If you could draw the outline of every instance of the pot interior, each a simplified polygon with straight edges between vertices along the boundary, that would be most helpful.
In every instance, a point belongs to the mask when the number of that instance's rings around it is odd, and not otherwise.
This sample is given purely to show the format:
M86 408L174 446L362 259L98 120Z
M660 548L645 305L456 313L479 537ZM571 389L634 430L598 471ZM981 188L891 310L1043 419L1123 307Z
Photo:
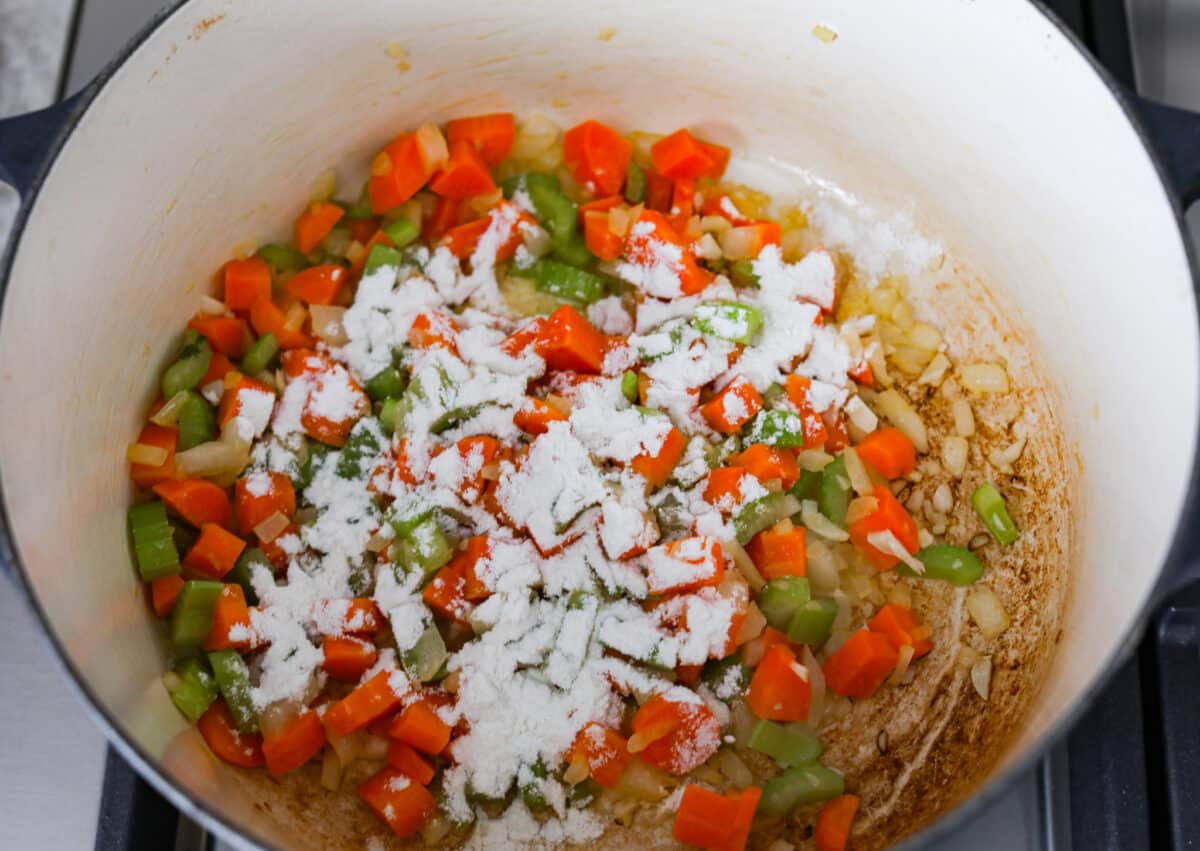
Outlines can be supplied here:
M362 180L342 164L365 164L383 142L420 122L486 111L545 112L565 126L590 116L622 128L666 131L685 125L753 160L791 164L830 180L883 208L903 208L987 283L1058 395L1069 464L1077 464L1074 562L1054 566L1078 572L1052 669L997 771L1031 751L1125 646L1166 555L1190 477L1197 404L1195 299L1175 212L1134 129L1093 69L1034 6L937 0L900 10L865 0L746 3L736 11L681 2L542 5L478 0L447 4L363 0L347 15L318 0L262 5L243 0L194 0L172 15L106 82L47 175L15 253L0 330L5 417L0 426L0 461L11 529L34 597L66 658L102 714L148 763L210 811L267 842L310 844L249 804L229 770L211 759L166 698L160 637L132 572L123 519L130 492L124 456L180 329L204 292L215 292L214 273L240 244L282 238L318 174L336 165L342 186ZM831 43L812 35L817 23L838 33Z

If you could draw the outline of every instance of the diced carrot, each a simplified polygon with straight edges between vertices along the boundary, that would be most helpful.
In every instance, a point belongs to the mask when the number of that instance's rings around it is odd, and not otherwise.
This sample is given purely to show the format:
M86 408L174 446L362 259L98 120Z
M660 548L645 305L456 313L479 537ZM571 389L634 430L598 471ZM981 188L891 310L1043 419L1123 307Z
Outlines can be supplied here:
M136 442L140 444L161 448L167 451L167 459L160 465L156 466L134 463L130 465L130 475L133 482L140 488L147 488L172 478L175 474L175 464L174 457L178 440L178 429L171 427L166 427L151 423L145 423Z
M821 446L827 442L828 434L825 424L819 413L814 410L809 399L809 390L812 380L804 376L794 374L788 376L786 380L786 389L789 399L797 409L801 418L805 441L805 446L809 448Z
M859 698L868 698L874 693L895 668L898 660L898 652L886 635L863 628L851 634L839 649L826 660L823 669L828 688L836 694Z
M401 772L415 782L427 786L433 779L436 773L434 767L407 744L399 740L392 740L389 745L386 757L388 764L393 768Z
M635 457L631 463L632 469L643 477L654 488L661 487L666 483L686 448L687 440L676 428L672 427L666 436L660 449L654 453L646 452Z
M628 749L626 739L617 732L596 722L590 722L579 731L572 746L571 761L581 758L587 762L590 776L603 787L610 788L615 786L633 758Z
M499 165L508 155L515 138L515 121L512 113L493 113L484 115L453 119L447 123L447 139L451 148L460 141L468 141L477 149L484 162L489 166Z
M645 208L664 213L668 213L672 205L674 190L673 181L650 168L645 168L644 173L646 184Z
M551 315L542 328L536 346L537 352L544 358L549 369L594 374L601 374L603 367L606 345L605 336L592 326L584 316L568 305L562 305Z
M885 635L897 649L907 646L913 646L913 658L919 658L931 651L933 644L909 608L898 604L886 604L869 620L867 625L870 630Z
M226 583L223 588L214 607L213 624L202 646L205 651L232 649L242 651L250 649L254 644L249 611L242 586L235 583Z
M223 527L229 527L232 512L228 496L224 489L205 479L181 479L161 482L153 487L154 493L176 514L191 526L199 528L206 523L214 523Z
M749 473L744 467L736 466L727 466L714 469L709 473L704 492L704 499L724 512L730 511L741 502L741 484Z
M183 589L185 581L181 575L175 574L150 581L152 605L153 610L158 617L165 618L171 613L179 594Z
M792 645L786 634L780 630L768 625L764 628L760 637L762 644L763 655L774 646L782 646L792 650Z
M787 450L755 442L736 456L731 457L731 462L744 468L762 482L780 478L784 490L791 487L799 478L799 468L794 454Z
M393 671L381 670L370 679L360 685L347 696L327 710L324 716L324 724L338 737L344 736L367 725L372 721L396 708L400 703L402 695L396 693L390 681Z
M271 276L270 267L262 257L253 256L245 259L232 260L225 264L223 271L225 304L229 309L237 311L248 311L260 298L271 299Z
M584 214L584 227L585 243L588 249L601 260L615 260L621 255L623 239L609 228L609 218L607 212L597 212L593 211Z
M278 511L290 519L294 517L296 509L295 491L291 479L284 473L263 471L244 476L235 483L234 502L239 531L248 536L258 525Z
M430 183L430 189L439 195L459 199L464 199L493 192L496 186L486 163L472 143L464 139L450 144L448 161L441 171L434 175Z
M199 536L183 560L183 566L206 579L220 579L233 568L239 555L245 547L245 543L241 538L213 523L208 523L203 525Z
M346 268L337 264L325 264L300 271L287 281L286 286L288 293L299 300L312 305L332 305L337 297L339 289L348 277Z
M371 411L371 403L364 390L342 365L335 363L328 356L311 351L285 352L281 359L285 374L293 378L305 375L309 382L308 394L301 412L300 421L307 435L327 444L340 448L345 442L357 421ZM337 419L332 419L313 409L312 402L314 396L324 391L329 382L333 382L337 388L337 394L345 399L344 414Z
M684 233L688 222L694 211L695 181L691 178L677 178L673 181L670 217L673 226L678 233Z
M699 683L703 670L704 665L677 665L675 669L675 682L681 684L693 687Z
M286 324L287 316L268 298L263 297L254 302L250 309L250 321L256 333L260 335L272 333L282 349L307 348L313 345L313 339L301 330L288 328Z
M693 592L703 587L719 585L724 576L724 556L720 542L717 538L708 536L695 536L669 542L651 550L647 560L649 591L656 595ZM666 560L669 565L665 576L654 568L659 559Z
M378 651L374 644L356 637L326 636L323 641L323 658L322 669L334 679L346 682L358 682L362 676L377 661Z
M681 129L653 143L651 153L655 170L660 174L673 180L679 178L694 178L707 174L715 165L706 151L687 129Z
M493 222L499 222L497 227L501 228L496 241L498 245L495 256L497 263L511 259L522 242L522 225L533 221L528 214L506 201L502 201L489 212L488 216L449 229L445 235L450 252L459 259L467 259L472 256L484 234L492 227Z
M346 213L339 205L324 201L315 201L296 220L294 230L294 241L297 249L304 254L312 252Z
M251 768L263 765L264 759L261 735L253 733L242 733L237 730L235 722L227 705L223 699L217 698L197 721L197 728L212 753L225 762L242 767Z
M425 349L440 347L457 354L457 335L460 329L455 321L448 315L435 311L423 311L414 318L408 334L408 343L418 349Z
M705 216L720 216L726 218L732 224L736 226L752 224L754 220L742 214L728 195L720 194L706 196L701 208L701 213Z
M463 475L458 486L458 492L466 501L471 502L478 498L488 482L484 474L486 468L495 463L502 453L502 447L497 439L489 435L475 435L458 440L455 445L456 451L463 460Z
M738 376L699 410L712 428L723 434L733 434L763 409L763 399L751 383L742 376Z
M513 420L515 425L527 434L538 435L547 432L550 422L565 421L569 418L563 413L543 400L527 396L525 401L514 415Z
M711 851L743 851L747 843L754 815L762 795L760 787L752 786L723 795L699 785L690 784L685 787L676 812L673 828L673 837L680 842Z
M623 252L631 263L649 267L660 266L665 250L676 249L680 259L670 265L678 278L682 295L693 295L703 290L714 278L713 274L698 265L687 244L677 233L669 221L663 214L647 208L639 215L635 226L631 227L625 241Z
M462 203L459 199L438 196L431 213L426 219L422 228L422 239L428 244L432 245L438 241L459 223L459 216ZM478 239L477 235L466 254L459 258L462 259L470 253ZM452 244L450 252L455 253L455 249ZM482 217L479 221L487 221L486 217Z
M235 417L242 415L253 394L268 394L274 401L275 393L273 388L261 382L243 375L233 387L228 387L224 392L218 412L218 425L223 427ZM251 394L249 397L243 394Z
M393 722L388 731L389 736L404 742L424 753L434 755L441 753L449 743L452 730L437 714L428 701L421 699L407 706Z
M465 575L460 567L455 566L453 562L442 567L425 587L422 593L423 600L434 612L461 624L468 624L467 617L471 607L465 597Z
M491 595L491 590L478 575L477 568L479 562L487 558L490 552L490 545L487 535L476 535L469 539L464 549L457 553L452 560L451 564L457 563L458 569L462 571L465 580L464 595L468 601L476 602L485 599Z
M358 787L358 794L398 837L407 838L417 833L436 812L438 807L437 801L423 785L413 781L402 771L389 767L375 774Z
M774 645L765 653L753 676L746 697L747 703L758 717L778 721L804 721L808 716L811 693L811 687L807 671L797 660L795 654L788 646Z
M828 435L824 448L827 453L837 453L850 444L843 414L839 409L831 408L822 413L822 418Z
M384 619L374 599L363 597L327 600L319 604L320 623L324 629L339 635L369 635L379 630L384 624Z
M235 367L223 353L213 351L209 367L198 386L202 388L214 381L218 381L223 380L226 374Z
M862 461L876 470L886 478L892 479L909 474L915 469L916 457L915 447L911 440L896 428L886 427L867 435L855 448Z
M258 546L272 566L277 570L284 568L288 565L291 557L289 553L284 547L282 541L298 533L298 526L293 522L277 536L269 541L259 539Z
M795 527L787 532L777 532L772 529L766 529L752 539L745 549L767 581L787 576L805 577L807 572L806 563L806 535L804 527Z
M871 367L869 362L864 357L848 371L847 375L857 383L871 388L874 384L874 379Z
M546 321L544 317L534 317L520 326L500 343L500 349L511 357L520 357L528 348L537 344L543 332Z
M725 146L698 140L699 145L703 148L712 163L711 168L705 173L698 176L716 179L721 177L727 167L731 154L730 148Z
M244 319L235 317L198 314L188 322L188 327L195 330L207 339L213 351L234 359L242 357L247 346L248 330Z
M262 749L268 771L275 777L296 769L304 765L321 751L326 743L326 734L320 718L315 711L309 710L304 712L289 724L283 728L263 737Z
M816 851L846 851L853 821L859 805L859 799L856 795L844 794L826 801L818 816L814 836Z
M780 223L770 221L759 221L733 227L722 236L722 244L733 258L753 258L758 256L767 245L780 245L782 233Z
M598 195L605 196L617 194L624 183L633 148L632 144L614 130L594 120L588 120L566 131L563 140L563 160L576 182Z
M621 195L617 194L604 197L599 197L581 204L578 207L578 221L580 225L584 225L587 214L591 212L602 212L606 213L613 208L621 205L625 203L625 198Z
M712 713L704 703L671 700L660 694L654 696L640 707L631 722L633 733L629 741L629 750L636 753L646 762L666 772L677 775L685 774L702 764L717 751L721 742L719 725Z
M886 570L895 566L900 560L896 555L879 550L869 542L869 536L874 533L891 532L909 553L915 553L919 549L918 528L913 518L887 487L880 485L875 487L872 493L879 506L873 513L850 524L848 530L851 541L878 570Z
M390 143L372 162L372 174L368 183L368 192L374 213L383 214L408 200L423 187L434 171L433 163L427 163L416 133L405 133Z

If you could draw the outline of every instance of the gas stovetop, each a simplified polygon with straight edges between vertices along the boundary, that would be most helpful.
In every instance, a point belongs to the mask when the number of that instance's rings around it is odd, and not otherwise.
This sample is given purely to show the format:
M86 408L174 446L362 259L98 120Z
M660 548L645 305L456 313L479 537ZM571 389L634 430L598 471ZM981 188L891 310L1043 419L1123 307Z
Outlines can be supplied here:
M929 847L931 851L1006 849L1033 851L1175 849L1200 848L1200 728L1193 722L1200 703L1200 587L1174 598L1152 623L1146 640L1071 735L984 813L953 835ZM0 677L22 686L0 692L0 723L14 741L0 747L0 848L82 848L94 837L97 851L219 848L224 846L178 813L110 750L104 758L103 742L54 670L13 590L0 587L0 639L8 651L0 662ZM1148 95L1200 109L1199 0L1131 0L1128 11L1121 0L1053 0L1048 4L1121 82ZM157 0L0 0L0 5L38 10L29 16L57 31L45 40L52 57L66 44L57 94L65 95L83 86L164 2ZM30 714L28 685L47 712ZM1189 219L1200 246L1200 211ZM0 32L0 68L4 68L3 36Z

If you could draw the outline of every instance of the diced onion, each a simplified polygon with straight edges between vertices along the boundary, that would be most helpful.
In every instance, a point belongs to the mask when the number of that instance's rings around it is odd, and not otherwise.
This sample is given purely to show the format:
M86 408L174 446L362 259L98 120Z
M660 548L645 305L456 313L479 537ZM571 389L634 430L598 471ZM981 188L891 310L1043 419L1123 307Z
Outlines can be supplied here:
M290 331L296 331L303 325L307 314L306 310L300 302L294 302L288 309L284 321L284 327Z
M923 454L929 452L927 429L921 417L904 396L894 389L890 389L878 394L876 401L877 406L881 413L912 441L918 452Z
M754 226L744 226L740 227L733 227L721 233L719 237L720 247L726 258L733 260L750 259L756 257L761 240L759 228Z
M917 379L917 384L939 387L952 364L944 353L937 353Z
M290 522L286 515L279 511L275 511L254 527L253 531L260 541L264 543L269 543L279 536L288 526Z
M887 368L883 347L878 340L872 340L866 344L865 353L867 361L871 368L872 376L874 380L884 387L890 387L893 382Z
M847 509L846 520L847 525L850 525L873 514L878 511L879 506L878 499L873 496L860 496L851 501Z
M229 370L223 378L223 384L225 389L228 390L234 389L238 384L243 376L238 370Z
M250 461L247 449L223 440L218 440L200 444L192 448L176 454L175 459L177 472L184 477L212 478L239 474Z
M954 505L954 495L949 485L943 482L935 491L932 498L932 503L934 510L942 514L948 514L952 509Z
M941 332L934 326L925 322L918 322L906 331L906 338L911 346L931 353L936 352L941 345L943 340Z
M849 540L849 536L846 530L842 529L821 514L817 507L817 502L810 500L804 500L801 509L802 521L807 529L817 535L829 541L840 542Z
M165 463L169 455L168 450L161 447L138 443L128 444L126 455L127 460L131 463L158 467Z
M312 319L312 326L314 334L329 346L341 347L350 341L343 325L343 319L346 312L346 307L323 305L313 305L310 311Z
M746 615L739 630L734 636L734 644L738 646L753 641L759 637L767 625L766 618L756 604L752 602L748 605Z
M996 393L1003 394L1009 392L1009 379L1004 367L996 363L982 363L963 366L960 370L960 376L963 386L969 391L982 394Z
M777 839L767 846L766 851L795 851L796 846L784 839Z
M865 434L869 434L875 431L878 426L878 417L857 395L849 399L845 406L845 412L850 422Z
M703 233L701 237L695 242L695 254L700 258L714 261L722 259L722 250L717 242L710 233Z
M864 464L853 447L847 447L843 453L843 457L849 479L853 490L860 496L870 495L874 490L874 486Z
M331 168L320 173L314 181L310 191L309 200L314 202L327 201L334 196L337 190L336 171Z
M700 223L702 231L709 233L714 233L719 234L732 228L732 224L726 217L717 215L705 216L701 218Z
M914 653L914 649L913 645L909 644L901 647L899 651L897 664L892 673L888 679L888 684L894 686L900 684L904 677L913 658Z
M639 759L631 762L621 776L614 788L621 797L653 802L661 800L667 796L673 783L671 778Z
M893 556L899 559L918 574L924 574L925 568L923 564L910 553L891 530L885 530L868 533L866 542L876 549Z
M552 249L552 240L548 232L539 226L533 225L528 225L521 228L521 237L527 251L534 257L542 257Z
M570 762L563 775L563 781L568 784L573 786L588 778L590 771L590 767L588 759L582 754L577 754Z
M812 449L806 449L797 453L796 457L797 463L800 469L809 471L818 472L822 471L826 466L834 460L833 456L820 450Z
M445 164L449 157L448 145L442 132L436 124L426 123L419 127L415 134L416 143L427 175Z
M741 759L732 749L724 748L717 753L716 766L723 776L735 786L740 788L752 785L755 779L753 774Z
M839 582L839 574L836 557L832 549L823 542L814 538L806 542L807 558L807 576L813 591L824 593L830 593L837 589Z
M953 401L951 411L955 425L955 432L961 437L971 437L975 431L975 422L971 406L968 400L960 398Z
M985 701L989 699L990 693L990 686L993 664L990 656L978 660L970 667L970 677L976 693Z
M199 312L209 315L220 316L226 314L226 305L218 299L205 294L200 296Z
M342 772L342 767L336 752L331 748L325 748L321 771L320 780L322 787L332 792L337 792L340 787Z
M487 215L489 211L503 200L503 192L498 186L494 191L470 197L463 202L461 216L468 221L481 218Z
M556 142L559 136L559 128L555 123L545 116L540 114L532 114L518 127L510 153L511 157L518 160L528 160L544 152Z
M739 571L745 578L747 583L755 593L767 584L753 561L745 550L735 539L721 540L722 549L734 562Z
M942 462L946 469L957 478L961 478L967 466L969 445L966 439L959 436L951 436L944 439L942 445Z
M364 740L362 751L362 757L365 759L384 759L389 749L390 743L388 739L384 737L375 735L367 735Z
M1001 601L994 591L987 585L975 584L967 593L965 604L969 614L986 639L994 639L1003 633L1010 625L1010 618Z
M259 720L261 732L266 736L273 736L288 726L301 714L302 706L296 700L279 700L267 706L261 714ZM343 764L348 764L348 760L343 759Z
M902 581L897 581L888 592L887 602L912 609L912 597L911 592L907 584Z
M1026 437L1022 434L1015 442L1002 449L992 450L988 455L988 460L1002 472L1009 474L1013 473L1012 466L1020 458L1026 443Z
M734 736L736 744L742 747L746 747L753 730L758 720L753 714L745 702L739 699L730 706L731 724L731 731ZM810 697L810 708L812 706Z
M815 657L808 645L804 645L801 656L801 660L808 670L810 691L809 708L807 719L808 723L815 726L819 724L824 713L826 693L826 683L821 665Z
M741 648L741 653L744 664L750 667L756 667L761 661L765 652L765 646L762 638L756 638L745 643Z
M553 394L547 394L544 400L547 404L558 412L566 416L570 416L572 412L573 406L572 402L564 396Z
M434 816L427 821L421 830L422 840L429 846L435 846L452 831L453 826L449 819L439 816Z
M932 534L925 528L920 528L918 531L918 536L919 546L923 548L934 544L935 540Z

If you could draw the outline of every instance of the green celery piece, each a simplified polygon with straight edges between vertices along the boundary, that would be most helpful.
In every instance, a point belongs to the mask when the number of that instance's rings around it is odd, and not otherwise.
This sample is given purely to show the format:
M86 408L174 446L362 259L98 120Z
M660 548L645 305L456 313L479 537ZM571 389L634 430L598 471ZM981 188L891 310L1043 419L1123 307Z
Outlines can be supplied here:
M825 466L822 472L822 478L818 500L818 506L821 514L840 527L845 527L847 509L851 498L851 485L845 464L844 456L839 455L834 461Z
M364 388L372 400L379 401L391 398L399 399L407 386L403 376L397 368L389 366L382 370L367 381Z
M326 235L320 242L318 251L323 252L325 261L332 259L340 260L345 258L352 241L348 224L340 221Z
M646 192L646 181L644 171L635 161L631 160L627 170L624 188L624 198L631 204L639 204L644 201Z
M159 500L133 506L128 509L127 516L134 547L134 552L140 575L144 582L179 574L181 567L172 529L168 522L165 506Z
M482 405L473 405L453 408L440 415L429 426L430 433L439 434L457 426L474 416L481 410Z
M587 303L595 302L606 294L606 283L602 277L558 261L543 258L537 261L532 268L536 288L557 297Z
M207 653L209 662L221 693L240 732L251 733L258 730L258 717L250 696L251 681L248 666L240 654L235 650L230 649Z
M636 404L639 398L638 374L632 370L627 370L622 376L621 387L622 393L629 402Z
M399 543L400 564L407 570L420 570L426 577L430 577L453 557L453 549L433 517L429 516L405 534Z
M808 601L796 610L786 628L789 640L796 643L806 644L814 648L820 648L827 640L838 611L837 603L829 598L815 598Z
M549 805L542 790L542 785L539 781L545 780L548 776L548 771L540 756L529 768L529 772L533 775L534 780L529 781L521 786L521 793L523 801L530 810L546 809Z
M779 410L767 410L759 413L750 423L746 441L752 443L762 443L773 447L796 448L804 448L803 424L799 416L791 411Z
M697 327L704 333L723 339L748 345L754 341L762 330L764 319L760 309L751 305L729 300L718 300L703 303L697 307L694 319Z
M781 520L790 516L788 508L793 505L793 498L787 493L771 493L744 506L733 519L737 542L744 545L760 532L773 526Z
M401 517L393 513L388 516L387 520L392 527L397 538L406 538L420 525L434 516L434 509L426 508L415 514Z
M183 343L176 360L163 372L161 384L164 399L170 399L180 391L192 389L197 386L206 373L211 363L212 352L207 340L192 328L185 332Z
M582 610L586 609L590 600L595 596L590 590L580 588L572 591L568 597L567 608L569 611Z
M307 454L299 467L294 483L295 491L303 491L312 483L321 462L333 449L327 445L313 440L306 440Z
M898 567L898 572L904 576L942 580L957 586L968 586L977 581L984 573L984 564L973 552L965 548L946 545L931 545L918 551L915 556L925 567L925 573L918 573L902 563Z
M373 218L374 214L370 198L369 189L369 181L365 181L363 185L362 189L357 199L351 204L341 203L346 210L346 218L354 220L361 220Z
M196 723L217 697L218 687L213 676L197 657L190 657L179 662L173 671L179 681L169 691L169 695L176 706L192 723Z
M772 384L762 393L764 406L768 408L778 408L787 397L783 386L777 382Z
M691 531L691 516L686 504L674 491L668 491L654 506L655 520L663 539L669 540L684 536Z
M792 767L764 784L758 811L767 816L784 816L800 805L824 801L844 793L844 780L841 774L819 764Z
M602 790L601 786L592 778L588 777L571 787L567 794L568 803L573 807L580 808L589 804Z
M800 501L808 500L818 501L821 490L821 485L823 477L821 472L801 469L799 478L788 491Z
M273 333L268 332L256 340L247 351L241 362L241 371L248 375L256 375L266 370L274 359L280 349L277 339Z
M1019 536L1019 531L1009 515L1004 498L992 482L988 481L979 486L974 492L971 499L973 508L988 530L998 542L1005 546L1015 543Z
M805 727L798 725L787 726L767 720L759 720L753 729L748 742L748 746L773 758L784 768L813 764L819 758L823 748L819 737L813 732Z
M217 436L216 413L211 405L198 393L188 390L178 413L178 451L184 451L200 444L214 440Z
M744 664L739 653L735 653L722 659L709 661L704 667L701 678L719 699L727 701L743 696L751 681L753 671Z
M382 227L383 232L392 242L396 248L403 248L417 239L420 234L420 227L409 218L400 218L387 224Z
M266 244L257 249L256 254L266 261L275 275L297 272L305 268L308 264L306 257L294 247L280 244Z
M510 177L500 182L499 184L504 198L510 200L516 191L526 188L525 174L518 174Z
M258 604L258 598L252 582L252 566L257 564L268 570L273 572L273 567L261 549L257 547L248 547L242 551L237 560L235 565L223 579L226 583L236 583L242 587L247 605L254 606Z
M214 608L224 584L218 581L198 580L189 580L184 583L171 614L170 629L172 643L177 650L185 651L197 648L205 641L212 627Z
M400 251L392 247L377 243L371 248L364 265L362 274L365 278L381 267L392 267L398 270L403 264L403 257Z
M573 267L583 267L591 263L596 258L588 248L584 236L577 231L573 231L564 243L560 245L553 245L552 255L558 260Z
M714 469L725 464L730 456L740 453L742 449L741 439L738 435L732 434L719 443L710 444L705 452L705 459L710 469Z
M403 402L399 399L389 398L383 401L380 411L379 418L382 427L385 433L389 435L395 434L396 430L402 419L401 407Z
M362 475L364 471L362 467L363 460L377 454L380 450L379 442L373 431L369 426L369 421L365 419L356 424L346 442L340 451L336 471L338 476L345 479L355 479Z
M789 576L775 579L769 582L759 591L758 604L769 624L777 629L786 630L794 614L811 599L809 584L806 578Z
M525 175L524 186L533 204L542 225L550 235L555 246L565 246L576 231L577 217L577 206L566 197L556 176L537 172Z
M436 678L448 656L444 642L435 624L429 624L411 647L401 650L400 656L402 665L406 673L413 679L419 682L427 682Z
M755 287L759 286L759 279L753 268L753 261L745 259L735 261L730 264L730 277L733 284L740 287Z

